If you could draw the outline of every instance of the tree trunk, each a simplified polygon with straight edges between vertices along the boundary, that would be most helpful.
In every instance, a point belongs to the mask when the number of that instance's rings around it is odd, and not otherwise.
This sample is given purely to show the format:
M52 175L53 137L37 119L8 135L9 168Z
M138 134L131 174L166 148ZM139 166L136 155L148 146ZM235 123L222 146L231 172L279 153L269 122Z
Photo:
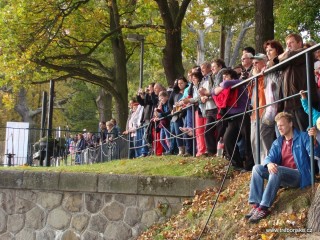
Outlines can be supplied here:
M175 29L171 29L173 30L167 30L165 36L166 40L166 44L164 49L163 50L163 57L162 62L164 69L168 85L173 85L175 79L179 77L184 75L184 69L182 63L182 49L181 42L182 44L181 37L181 30Z
M179 8L179 1L175 0L155 0L157 4L161 14L162 19L164 23L165 29L165 34L166 44L163 50L163 57L162 61L168 85L172 85L177 77L184 75L184 70L182 62L182 47L181 32L182 22L186 12L188 6L191 0L183 0Z
M234 67L236 65L236 61L238 57L241 44L245 36L247 31L250 29L253 22L251 20L244 23L237 39L232 56L228 64L226 63L229 67Z
M223 25L221 25L220 32L220 59L225 59L226 57L225 52L226 54L226 39L225 26Z
M231 53L232 41L234 33L233 32L231 28L232 27L229 27L225 29L226 35L225 40L226 38L225 42L225 46L224 51L225 49L224 56L224 60L227 66L229 66L230 55Z
M111 38L112 47L115 66L114 67L114 84L113 86L117 93L112 96L115 98L116 106L116 112L117 116L116 117L119 121L118 123L121 129L125 129L127 119L128 115L128 92L127 81L126 58L126 54L125 47L123 39L122 32L118 32L120 33ZM120 26L120 18L119 14L116 0L112 0L112 4L109 6L110 16L110 30L112 31Z
M188 24L189 30L197 35L197 57L196 64L200 66L205 60L205 36L206 34L212 26L214 24L212 23L203 30L204 29L195 29L192 25Z
M33 119L35 116L41 112L41 109L38 109L33 111L29 109L27 99L27 91L24 89L26 88L20 88L19 92L18 93L16 106L15 104L14 109L21 117L23 122L27 122L31 125L29 126L34 126L35 124L34 120Z
M100 122L103 121L107 121L111 119L112 117L112 98L111 94L107 93L104 89L100 89L98 97L96 99L96 103L98 110L99 114L99 118Z
M258 53L262 53L264 52L263 45L265 41L274 39L274 27L273 6L273 0L255 0L255 10L256 8L255 15L255 44L256 52Z
M308 213L308 217L307 228L312 229L313 232L320 232L320 220L319 222L320 216L320 186L318 186L317 190Z
M197 35L197 65L199 65L199 66L204 62L205 58L205 48L204 46L205 32L204 30L198 30L196 31Z

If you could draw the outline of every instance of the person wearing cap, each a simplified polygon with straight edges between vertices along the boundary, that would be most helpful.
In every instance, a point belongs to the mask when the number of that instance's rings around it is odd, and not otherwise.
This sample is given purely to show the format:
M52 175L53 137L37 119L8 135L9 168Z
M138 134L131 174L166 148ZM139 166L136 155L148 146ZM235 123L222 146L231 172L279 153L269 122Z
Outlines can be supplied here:
M306 59L305 55L301 55L283 66L283 78L282 87L283 97L285 98L295 94L298 94L300 90L307 90ZM308 118L302 107L301 103L298 98L292 98L284 102L284 107L283 111L291 113L294 117L294 126L302 131L306 130L308 126ZM298 34L292 34L288 35L285 40L286 42L287 50L283 53L278 56L280 63L301 52L304 50L302 37ZM312 100L312 106L317 108L319 101L317 97L317 88L316 83L313 78L315 76L311 73L310 88Z
M257 53L256 55L252 57L253 66L252 75L257 75L257 81L253 80L250 84L248 88L249 92L249 96L251 99L251 103L253 110L251 114L251 145L254 158L255 164L258 164L258 154L260 155L261 159L264 159L267 153L268 149L269 149L274 138L274 127L272 130L268 124L264 124L261 120L265 111L264 107L259 109L260 133L260 152L261 153L257 153L256 134L256 124L257 126L256 117L256 113L255 111L257 107L256 98L256 94L258 94L259 101L258 106L260 107L266 105L266 99L264 91L265 85L264 80L264 76L261 74L264 70L266 66L267 60L267 56L261 53ZM256 89L255 85L258 81L258 93L256 93ZM263 144L263 142L271 141L270 144Z
M285 112L281 112L276 115L275 119L280 135L273 143L268 155L264 160L262 164L258 164L253 167L250 185L249 199L248 200L252 207L249 213L244 216L252 223L256 223L270 214L269 208L271 207L276 197L277 192L280 186L284 187L301 188L311 185L310 150L310 136L316 137L317 132L315 127L309 128L308 133L299 131L293 127L293 116L290 114ZM320 145L314 137L315 145L314 150L315 156L319 156L320 152ZM265 179L267 180L267 185L263 184Z

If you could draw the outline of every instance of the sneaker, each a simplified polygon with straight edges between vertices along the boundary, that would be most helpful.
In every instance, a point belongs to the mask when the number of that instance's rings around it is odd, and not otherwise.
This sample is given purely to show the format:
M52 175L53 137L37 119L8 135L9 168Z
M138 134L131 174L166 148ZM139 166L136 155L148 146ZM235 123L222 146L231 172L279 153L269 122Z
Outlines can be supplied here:
M254 214L258 209L258 207L254 206L253 206L248 214L245 215L245 218L249 219L253 214L254 216Z
M143 158L149 156L145 154L143 154L137 157L138 158Z
M213 153L206 152L205 155L206 153L206 157L216 157L216 155L217 154Z
M263 210L260 208L259 207L249 219L249 222L253 223L257 223L258 222L262 219L266 217L270 214L270 211L268 210Z
M163 152L162 155L174 155L172 152L168 151L167 152Z
M206 153L201 153L203 154L196 155L196 157L207 157L209 155Z
M185 153L184 155L183 153L183 157L189 157L193 156L189 153Z

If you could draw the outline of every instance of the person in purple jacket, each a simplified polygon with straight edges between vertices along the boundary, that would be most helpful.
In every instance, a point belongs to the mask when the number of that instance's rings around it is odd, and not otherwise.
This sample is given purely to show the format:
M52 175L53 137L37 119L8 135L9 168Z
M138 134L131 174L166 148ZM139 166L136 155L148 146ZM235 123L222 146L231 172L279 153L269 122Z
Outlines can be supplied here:
M223 137L224 145L227 157L231 160L233 167L239 168L247 170L251 170L254 164L250 140L250 118L249 114L235 116L245 112L248 104L248 95L245 84L238 86L236 91L230 91L228 98L235 98L235 103L228 107L228 106L224 109L223 118L231 118L227 120L227 125L226 130ZM238 78L237 72L231 69L227 69L222 72L223 77L223 81L220 86L215 88L212 93L214 97L220 95L218 94L223 94L223 91L230 88L235 85L241 82ZM240 131L240 136L238 140L241 138L244 140L245 146L245 154L242 158L237 144L237 136ZM235 96L231 95L235 94Z

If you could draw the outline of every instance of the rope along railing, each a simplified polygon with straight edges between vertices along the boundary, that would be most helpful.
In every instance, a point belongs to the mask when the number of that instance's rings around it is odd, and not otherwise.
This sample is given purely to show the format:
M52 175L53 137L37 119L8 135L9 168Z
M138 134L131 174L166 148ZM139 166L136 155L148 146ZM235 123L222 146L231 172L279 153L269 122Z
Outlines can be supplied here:
M233 118L231 117L227 118L224 116L227 116L230 110L229 108L224 114L221 119L220 119L209 124L201 125L197 127L194 126L194 121L192 121L193 127L192 125L193 136L189 136L187 137L185 132L181 132L180 134L173 134L169 129L162 125L162 128L171 136L166 138L166 140L169 140L177 138L183 140L193 140L193 156L195 156L195 151L196 147L195 140L197 136L200 136L205 134L217 125L219 122L227 120ZM190 104L181 109L181 110L162 118L160 118L156 121L152 120L155 124L154 129L156 129L158 125L161 125L161 120L168 118L170 118L175 115L187 110L188 108L192 108L192 117L194 120L194 104ZM134 144L138 141L132 140L131 141L126 139L129 142L133 142L133 147L129 147L129 150L132 150L141 148L147 146L149 147L149 144L145 144L137 146ZM212 126L206 130L201 134L196 135L195 133L195 129L207 127L205 126ZM233 107L241 96L246 93L246 89L244 89L238 97L231 107ZM143 128L150 127L150 124L149 124L137 128L136 131ZM154 138L152 142L159 142L162 140ZM143 138L145 138L146 133L145 131ZM120 136L124 139L125 139L124 137Z

